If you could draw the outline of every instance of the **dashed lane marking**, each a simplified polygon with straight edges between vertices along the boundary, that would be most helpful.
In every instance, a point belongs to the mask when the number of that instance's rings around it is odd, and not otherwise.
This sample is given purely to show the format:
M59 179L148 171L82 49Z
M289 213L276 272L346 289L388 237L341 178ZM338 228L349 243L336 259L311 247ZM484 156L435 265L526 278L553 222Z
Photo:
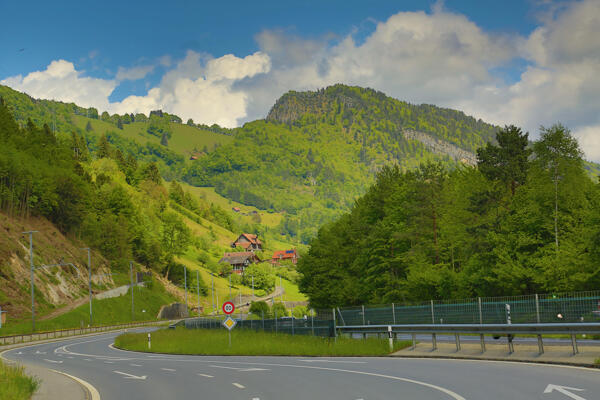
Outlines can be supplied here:
M238 383L233 382L235 383L232 383L232 385L239 388L240 389L245 389L245 386L242 385Z
M138 364L130 364L130 366L139 367L143 366L142 365Z
M206 374L198 373L196 374L199 376L200 376L208 378L214 378L214 376Z
M59 364L64 362L62 361L58 361L46 359L43 359L46 361L51 363L55 363Z
M161 368L161 370L165 371L174 372L177 370L170 368Z

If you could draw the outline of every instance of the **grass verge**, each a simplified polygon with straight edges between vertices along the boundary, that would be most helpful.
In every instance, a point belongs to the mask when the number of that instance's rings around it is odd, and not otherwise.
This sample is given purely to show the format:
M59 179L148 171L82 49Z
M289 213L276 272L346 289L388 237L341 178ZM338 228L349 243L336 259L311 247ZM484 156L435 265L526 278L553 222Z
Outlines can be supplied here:
M30 399L39 386L39 381L36 379L26 375L22 367L15 367L7 365L0 360L0 400L15 400Z
M118 336L115 341L115 346L126 350L178 354L207 355L289 356L383 356L391 354L387 340L375 339L360 340L340 337L336 340L318 337L301 335L276 334L264 332L256 332L248 330L232 330L232 346L229 346L228 332L224 329L217 330L176 328L159 330L152 333L151 350L148 350L147 333L128 333ZM394 351L400 350L411 345L409 341L394 342Z

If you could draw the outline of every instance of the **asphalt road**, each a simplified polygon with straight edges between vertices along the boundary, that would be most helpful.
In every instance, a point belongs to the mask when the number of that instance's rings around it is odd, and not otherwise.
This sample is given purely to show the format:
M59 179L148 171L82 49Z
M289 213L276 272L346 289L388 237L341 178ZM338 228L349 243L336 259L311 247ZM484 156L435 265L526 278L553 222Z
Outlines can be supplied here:
M384 358L313 358L291 357L232 357L157 355L121 351L110 347L116 334L109 333L92 337L71 339L10 350L4 353L4 357L21 363L47 367L73 375L93 385L98 391L102 400L122 399L133 400L163 399L258 400L300 400L315 399L342 400L408 399L412 400L435 399L473 400L478 399L503 400L548 399L600 400L600 371L582 368L485 361ZM558 385L569 389L547 386Z

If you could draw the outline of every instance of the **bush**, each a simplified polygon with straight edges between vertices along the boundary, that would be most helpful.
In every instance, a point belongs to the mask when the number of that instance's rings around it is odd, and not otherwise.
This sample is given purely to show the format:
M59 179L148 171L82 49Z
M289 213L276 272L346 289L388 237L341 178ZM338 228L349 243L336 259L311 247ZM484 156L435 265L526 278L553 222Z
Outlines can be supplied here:
M250 288L252 285L252 278L254 281L254 289L262 289L266 291L270 291L275 285L275 276L272 267L262 264L253 264L245 269L242 283Z
M250 312L260 317L264 315L265 319L270 317L270 309L268 305L265 301L259 301L255 302L252 302L249 311Z
M278 318L285 316L289 316L288 312L283 303L275 303L271 308L271 314L274 318L275 314Z

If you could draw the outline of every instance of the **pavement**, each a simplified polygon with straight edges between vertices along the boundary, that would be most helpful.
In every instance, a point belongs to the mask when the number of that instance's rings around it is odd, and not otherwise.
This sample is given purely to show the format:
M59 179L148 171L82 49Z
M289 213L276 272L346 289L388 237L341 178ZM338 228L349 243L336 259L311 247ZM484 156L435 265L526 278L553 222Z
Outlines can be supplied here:
M527 399L570 400L585 400L600 399L600 370L568 366L478 360L389 357L337 358L291 357L191 356L150 354L124 351L111 347L117 333L107 333L85 338L73 338L12 349L4 352L3 357L30 367L49 368L68 374L89 386L88 394L74 389L57 394L40 392L37 398L63 400L89 398L96 400L126 399L131 400L198 398L202 399L291 400L321 399L342 400L408 399L429 400L445 399L464 400L483 399L504 400ZM61 378L51 375L45 378L51 386ZM452 347L450 343L438 343L438 347Z

